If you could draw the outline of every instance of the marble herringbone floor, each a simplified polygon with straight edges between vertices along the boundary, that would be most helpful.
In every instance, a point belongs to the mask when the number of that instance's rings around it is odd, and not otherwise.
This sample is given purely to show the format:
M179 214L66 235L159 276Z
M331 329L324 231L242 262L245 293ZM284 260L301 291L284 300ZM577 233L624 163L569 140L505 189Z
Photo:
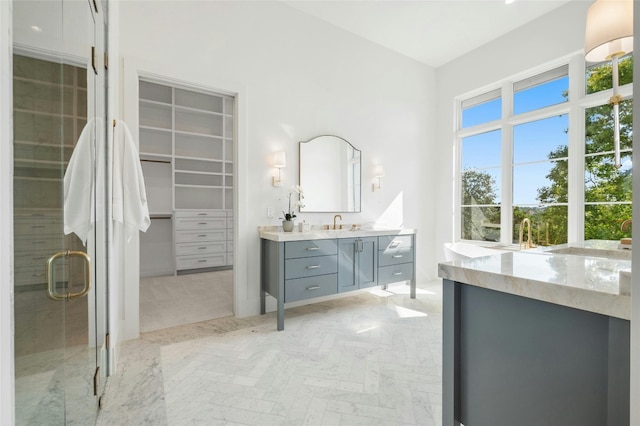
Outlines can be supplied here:
M388 291L376 290L347 297L285 310L285 331L276 332L275 313L247 318L229 317L142 334L140 339L123 343L117 374L109 378L99 425L193 425L433 425L441 423L441 281L419 285L417 299L409 299L407 286L402 284L391 286Z

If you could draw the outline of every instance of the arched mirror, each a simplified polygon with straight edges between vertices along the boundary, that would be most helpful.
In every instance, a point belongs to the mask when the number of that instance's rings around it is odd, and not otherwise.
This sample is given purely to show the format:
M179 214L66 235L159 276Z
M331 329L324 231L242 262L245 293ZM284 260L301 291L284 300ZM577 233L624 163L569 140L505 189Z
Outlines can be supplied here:
M305 206L301 208L301 212L361 212L361 151L357 149L346 140L337 136L326 135L317 137L299 144L300 152L300 185L304 191L304 202Z

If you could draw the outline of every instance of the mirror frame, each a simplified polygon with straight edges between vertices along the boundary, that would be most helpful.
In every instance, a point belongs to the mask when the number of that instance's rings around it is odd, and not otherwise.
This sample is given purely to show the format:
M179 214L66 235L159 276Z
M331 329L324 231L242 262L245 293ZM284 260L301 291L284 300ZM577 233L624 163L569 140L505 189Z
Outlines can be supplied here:
M339 136L328 134L322 134L314 137L308 140L302 141L299 142L298 171L299 171L298 182L304 188L302 185L302 153L301 149L303 144L310 143L319 138L330 137L339 139L350 146L354 150L360 152L360 169L359 173L360 189L358 196L358 209L350 211L351 210L309 210L306 208L301 208L298 210L302 213L332 213L330 212L339 213L361 213L362 209L362 150L356 148L355 146L345 139Z

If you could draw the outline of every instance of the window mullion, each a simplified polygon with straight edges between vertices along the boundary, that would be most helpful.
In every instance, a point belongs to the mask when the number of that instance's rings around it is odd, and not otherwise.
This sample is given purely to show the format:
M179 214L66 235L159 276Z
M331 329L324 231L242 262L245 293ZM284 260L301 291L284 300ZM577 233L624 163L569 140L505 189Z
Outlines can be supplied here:
M579 105L579 101L584 99L585 93L584 77L586 72L584 58L580 55L572 58L569 65L569 100L570 106L569 125L568 193L567 242L579 242L584 240L584 180L585 126L585 108Z
M513 227L512 218L512 208L513 196L512 192L513 184L513 169L512 165L513 157L513 126L509 121L513 114L513 86L511 82L503 82L502 87L502 148L501 167L502 171L501 194L501 225L500 242L505 245L512 244Z

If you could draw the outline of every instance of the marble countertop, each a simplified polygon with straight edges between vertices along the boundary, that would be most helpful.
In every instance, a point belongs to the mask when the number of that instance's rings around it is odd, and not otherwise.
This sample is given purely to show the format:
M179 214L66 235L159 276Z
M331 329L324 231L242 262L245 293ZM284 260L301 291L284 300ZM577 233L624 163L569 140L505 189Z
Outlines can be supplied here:
M631 297L626 290L621 291L621 277L631 270L631 251L618 249L618 241L602 241L592 240L577 244L568 244L523 251L514 251L489 256L445 262L438 265L439 277L476 286L592 312L629 320L631 315Z
M261 226L259 229L259 238L280 242L292 241L344 238L350 238L376 236L387 235L409 235L417 233L414 229L381 228L361 229L351 229L351 228L332 230L323 229L320 227L312 227L308 232L299 232L297 225L293 232L283 232L281 227L275 226Z

